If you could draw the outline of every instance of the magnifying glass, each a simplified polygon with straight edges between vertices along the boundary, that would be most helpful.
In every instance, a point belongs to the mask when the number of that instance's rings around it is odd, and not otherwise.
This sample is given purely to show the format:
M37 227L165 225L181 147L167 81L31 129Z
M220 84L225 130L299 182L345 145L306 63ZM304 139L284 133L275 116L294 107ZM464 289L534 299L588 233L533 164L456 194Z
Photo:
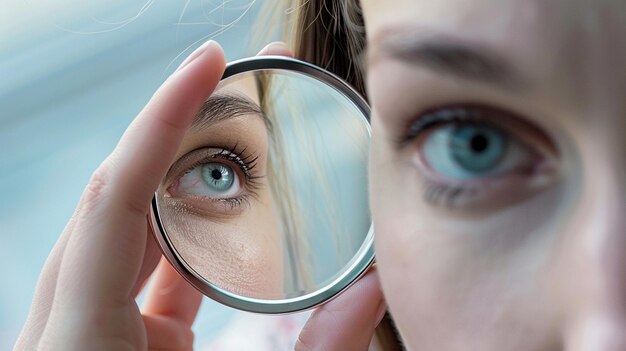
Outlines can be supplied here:
M155 194L151 208L151 226L163 253L176 270L192 285L207 296L225 305L251 312L277 314L306 310L328 301L352 284L374 262L373 233L367 194L367 162L370 136L369 107L362 97L338 77L316 66L292 58L264 56L240 60L229 64L218 87L205 102L185 136L176 158Z

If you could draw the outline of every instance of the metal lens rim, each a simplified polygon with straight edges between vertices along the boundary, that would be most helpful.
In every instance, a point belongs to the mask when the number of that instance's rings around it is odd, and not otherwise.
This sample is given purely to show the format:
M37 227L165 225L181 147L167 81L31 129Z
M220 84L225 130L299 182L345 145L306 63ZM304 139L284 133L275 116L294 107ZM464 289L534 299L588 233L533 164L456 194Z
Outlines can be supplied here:
M218 302L236 309L263 314L282 314L302 311L316 307L332 299L355 282L360 276L364 274L374 261L375 255L373 244L373 229L371 225L363 244L347 269L329 284L311 293L299 297L277 300L256 299L231 293L209 282L196 273L185 261L180 258L164 228L159 214L156 193L152 201L150 218L153 231L164 255L181 276L198 290L208 297ZM222 81L230 77L243 73L264 70L281 70L300 73L313 78L333 88L352 102L360 111L367 125L368 132L371 136L370 124L370 108L364 99L351 87L339 77L323 69L306 62L291 58L279 56L260 56L235 61L228 64L222 77Z

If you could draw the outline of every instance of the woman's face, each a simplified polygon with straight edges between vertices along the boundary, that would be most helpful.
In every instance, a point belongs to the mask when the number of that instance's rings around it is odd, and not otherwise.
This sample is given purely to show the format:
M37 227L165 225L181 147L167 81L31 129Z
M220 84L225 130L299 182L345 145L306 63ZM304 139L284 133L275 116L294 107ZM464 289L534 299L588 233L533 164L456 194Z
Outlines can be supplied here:
M626 137L626 2L618 0L573 1L569 0L362 0L368 38L368 90L373 109L373 136L371 170L371 197L376 234L377 257L385 297L402 335L411 350L626 350Z

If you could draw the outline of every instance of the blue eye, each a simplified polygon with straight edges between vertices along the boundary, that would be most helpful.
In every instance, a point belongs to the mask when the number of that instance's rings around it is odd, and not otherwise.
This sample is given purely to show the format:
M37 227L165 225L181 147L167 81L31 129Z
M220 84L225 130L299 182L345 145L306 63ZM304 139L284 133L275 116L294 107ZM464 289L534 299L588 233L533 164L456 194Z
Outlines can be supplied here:
M488 172L496 167L505 154L508 138L503 133L496 129L491 127L475 125L464 125L453 128L448 134L449 142L449 153L456 163L469 172L479 173L482 172Z
M195 166L180 178L177 189L179 193L215 198L228 198L236 196L241 192L241 183L239 177L232 167L225 163L217 162L210 162Z
M515 169L527 164L532 158L532 154L512 136L498 128L475 122L457 122L448 123L433 128L424 139L422 153L423 157L432 169L446 177L462 180L498 175Z
M228 190L233 185L235 177L234 171L229 167L223 164L219 163L209 163L201 166L202 177L204 181L207 186L213 189L217 192L223 192Z

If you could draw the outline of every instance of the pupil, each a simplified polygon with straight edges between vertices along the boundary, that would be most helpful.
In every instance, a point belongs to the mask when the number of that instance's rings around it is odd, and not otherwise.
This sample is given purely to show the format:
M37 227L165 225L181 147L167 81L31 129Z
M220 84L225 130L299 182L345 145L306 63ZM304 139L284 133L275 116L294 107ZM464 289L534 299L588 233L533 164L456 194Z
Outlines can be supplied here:
M215 169L211 171L211 175L213 179L218 180L222 178L222 174L219 170Z
M470 143L472 150L479 153L484 151L487 147L488 146L488 142L487 138L483 135L482 134L478 134L472 138Z

